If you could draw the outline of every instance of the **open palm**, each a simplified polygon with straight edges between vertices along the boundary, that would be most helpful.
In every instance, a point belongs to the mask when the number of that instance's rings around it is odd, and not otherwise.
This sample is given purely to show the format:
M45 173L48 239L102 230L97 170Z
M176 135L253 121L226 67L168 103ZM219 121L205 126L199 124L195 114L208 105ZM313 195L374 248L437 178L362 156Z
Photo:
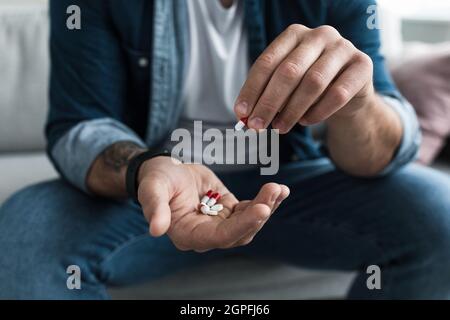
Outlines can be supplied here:
M270 183L263 186L257 196L251 201L238 201L211 170L202 165L181 164L168 157L159 157L145 163L140 172L139 199L146 217L150 224L150 233L155 236L159 236L167 232L175 246L181 250L193 250L201 252L217 248L229 248L248 244L262 227L277 207L289 194L289 189L285 186L274 183ZM225 207L217 216L208 216L198 212L199 199L209 190L214 190L222 195L220 202Z

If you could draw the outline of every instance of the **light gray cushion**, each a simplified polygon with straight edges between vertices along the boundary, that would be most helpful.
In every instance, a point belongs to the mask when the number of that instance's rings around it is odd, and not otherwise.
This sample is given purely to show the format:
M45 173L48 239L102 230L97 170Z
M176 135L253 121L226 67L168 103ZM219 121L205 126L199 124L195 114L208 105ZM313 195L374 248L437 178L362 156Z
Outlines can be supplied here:
M301 269L272 261L257 260L246 257L230 257L210 264L181 272L153 282L133 287L118 289L110 288L109 292L114 299L330 299L344 298L354 276L354 273L332 272L321 272Z
M48 11L45 2L38 1L26 6L20 5L20 1L14 4L8 4L0 3L0 120L0 152L8 152L20 150L42 150L44 146L43 130L48 102L47 94L49 66L48 57Z
M54 178L57 176L56 172L44 153L38 153L36 154L0 154L0 205L13 193L31 184Z

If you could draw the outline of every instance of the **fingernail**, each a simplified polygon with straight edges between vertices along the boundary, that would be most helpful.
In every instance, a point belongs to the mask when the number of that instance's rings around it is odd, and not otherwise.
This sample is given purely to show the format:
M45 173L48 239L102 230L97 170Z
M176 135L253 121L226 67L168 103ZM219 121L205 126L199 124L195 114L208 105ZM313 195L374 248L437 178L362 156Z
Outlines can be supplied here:
M304 126L308 126L309 124L308 120L304 118L302 118L299 122L300 125Z
M272 202L276 202L278 199L280 195L276 194L273 194L275 195L272 195L272 199L271 200Z
M257 130L262 129L264 129L264 120L260 118L256 117L255 118L251 118L249 121L249 127Z
M281 203L283 200L283 196L281 195L276 199L276 203Z
M237 112L240 116L246 116L248 112L248 104L245 102L239 102L236 106L235 108Z
M279 120L275 120L272 124L273 128L276 129L277 129L282 133L286 130L285 126L283 122Z

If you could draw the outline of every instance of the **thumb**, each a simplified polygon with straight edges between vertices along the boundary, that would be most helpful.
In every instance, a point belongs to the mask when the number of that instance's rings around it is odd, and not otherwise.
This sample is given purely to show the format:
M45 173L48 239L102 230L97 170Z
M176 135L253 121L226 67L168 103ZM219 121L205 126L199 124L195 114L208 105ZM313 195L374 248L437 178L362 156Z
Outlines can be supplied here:
M151 180L146 182L142 181L139 190L139 200L142 206L144 214L150 224L149 231L152 236L157 237L161 236L167 232L170 226L171 220L171 210L169 204L170 198L168 185L159 179L149 179Z

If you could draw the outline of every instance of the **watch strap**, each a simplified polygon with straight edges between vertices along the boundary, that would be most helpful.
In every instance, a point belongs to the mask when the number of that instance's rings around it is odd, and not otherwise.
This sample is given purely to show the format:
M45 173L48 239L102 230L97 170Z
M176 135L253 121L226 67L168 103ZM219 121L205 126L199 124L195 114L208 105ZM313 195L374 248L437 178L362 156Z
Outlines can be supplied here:
M165 156L169 157L171 156L170 152L166 150L162 151L155 151L150 150L145 152L144 152L133 157L129 162L126 173L126 190L129 197L134 200L138 202L138 173L141 166L144 162L153 158L161 156Z

